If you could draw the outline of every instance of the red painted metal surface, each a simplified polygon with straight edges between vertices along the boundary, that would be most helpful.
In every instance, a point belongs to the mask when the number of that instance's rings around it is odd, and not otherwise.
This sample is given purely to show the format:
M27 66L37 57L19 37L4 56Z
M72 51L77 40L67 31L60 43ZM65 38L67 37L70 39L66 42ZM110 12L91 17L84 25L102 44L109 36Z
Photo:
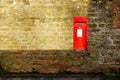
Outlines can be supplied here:
M74 24L73 33L73 48L76 50L86 50L87 48L87 17L74 17L73 21L74 19L74 23L73 26Z

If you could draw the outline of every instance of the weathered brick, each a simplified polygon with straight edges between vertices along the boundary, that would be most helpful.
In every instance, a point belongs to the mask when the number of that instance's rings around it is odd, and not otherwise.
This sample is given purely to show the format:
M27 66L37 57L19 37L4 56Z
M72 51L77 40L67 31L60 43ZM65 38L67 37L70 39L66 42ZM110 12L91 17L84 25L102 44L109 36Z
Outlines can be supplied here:
M119 28L120 27L119 22L120 24L119 15L119 11L120 9L119 4L116 0L112 1L114 2L113 5L113 11L114 15L113 20L113 28Z
M117 65L119 65L119 54L118 55L120 49L119 40L119 20L120 22L119 15L119 1L114 0L113 2L109 0L100 0L102 1L96 0L60 0L15 0L15 2L12 0L1 0L0 3L0 57L0 61L2 60L2 63L0 62L0 69L2 64L2 69L7 70L11 72L37 72L35 71L42 73L54 73L67 71L76 72L74 73L81 72L108 72L112 70L110 69L118 69ZM87 16L88 18L88 50L86 51L77 51L73 50L73 17L75 16ZM118 62L117 64L114 63Z

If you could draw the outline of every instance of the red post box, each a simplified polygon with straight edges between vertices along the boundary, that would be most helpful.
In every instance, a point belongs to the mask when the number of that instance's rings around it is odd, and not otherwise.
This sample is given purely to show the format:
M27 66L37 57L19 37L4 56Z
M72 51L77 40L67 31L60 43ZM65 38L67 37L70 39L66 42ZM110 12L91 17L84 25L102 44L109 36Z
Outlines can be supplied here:
M87 17L76 17L78 16L74 17L73 22L74 20L74 24L72 25L74 25L73 32L73 48L76 50L86 50L87 48Z

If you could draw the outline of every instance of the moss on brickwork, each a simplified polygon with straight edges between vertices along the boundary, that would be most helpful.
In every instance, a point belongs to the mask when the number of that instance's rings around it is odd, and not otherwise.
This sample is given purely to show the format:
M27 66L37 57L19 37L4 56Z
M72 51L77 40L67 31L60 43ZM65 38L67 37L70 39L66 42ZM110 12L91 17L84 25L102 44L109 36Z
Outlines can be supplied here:
M10 54L13 52L7 51L3 51L5 52L0 51L0 72L2 73L10 71L12 68L12 67L14 60L14 56Z

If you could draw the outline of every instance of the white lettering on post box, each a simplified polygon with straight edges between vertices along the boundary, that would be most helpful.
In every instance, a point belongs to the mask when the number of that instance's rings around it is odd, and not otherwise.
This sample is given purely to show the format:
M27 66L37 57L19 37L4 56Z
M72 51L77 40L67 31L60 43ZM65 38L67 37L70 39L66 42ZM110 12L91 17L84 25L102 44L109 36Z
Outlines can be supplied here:
M77 29L77 37L82 37L82 29Z

